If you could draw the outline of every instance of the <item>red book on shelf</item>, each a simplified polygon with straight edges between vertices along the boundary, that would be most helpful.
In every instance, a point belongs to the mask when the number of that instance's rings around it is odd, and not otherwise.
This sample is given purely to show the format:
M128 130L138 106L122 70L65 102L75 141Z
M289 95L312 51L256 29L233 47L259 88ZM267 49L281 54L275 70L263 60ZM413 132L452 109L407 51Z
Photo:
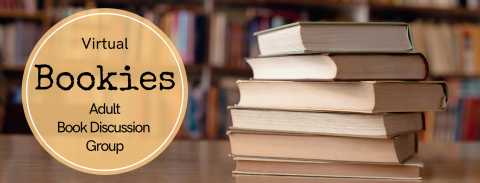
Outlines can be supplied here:
M5 11L10 11L11 9L11 5L10 7L11 1L12 0L3 0L5 5Z
M470 100L469 116L467 117L468 121L467 124L466 139L464 140L472 141L477 139L479 124L478 125L479 116L478 112L480 108L480 99L474 98Z
M473 132L474 134L474 129L473 129L476 118L475 109L478 108L478 101L474 101L476 100L472 98L466 98L464 102L464 110L463 114L464 118L462 124L461 140L467 141L472 139Z
M10 0L10 9L13 11L18 10L17 3L17 1L15 0Z
M6 10L6 0L0 0L0 11L2 11L2 12Z
M207 103L206 124L206 137L210 139L211 139L217 138L218 130L217 121L218 113L217 115L218 101L218 95L219 91L218 87L214 86L213 85L208 92L207 97Z
M243 51L242 47L243 43L243 32L244 26L243 28L243 23L239 22L233 22L231 25L231 32L232 36L231 37L231 42L234 44L231 44L231 59L230 57L232 67L241 67L243 61L242 56Z

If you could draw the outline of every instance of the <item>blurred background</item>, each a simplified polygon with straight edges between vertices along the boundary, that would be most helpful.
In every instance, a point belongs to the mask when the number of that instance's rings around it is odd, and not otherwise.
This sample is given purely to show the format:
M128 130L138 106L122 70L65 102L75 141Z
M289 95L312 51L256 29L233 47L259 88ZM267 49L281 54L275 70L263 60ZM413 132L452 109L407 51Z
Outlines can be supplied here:
M80 11L92 8L118 8L135 13L151 21L167 34L179 51L185 65L189 82L189 91L188 106L184 122L176 138L197 139L226 139L226 130L231 124L231 117L226 107L238 103L239 93L235 81L239 79L248 79L253 76L252 71L243 58L259 56L258 44L254 32L298 21L387 22L409 22L413 31L416 52L422 52L427 58L430 65L430 75L428 80L446 80L450 88L450 97L447 110L443 112L426 112L426 132L419 133L419 140L423 142L444 141L479 141L480 135L480 0L293 0L133 0L0 0L0 133L11 133L31 134L23 110L21 98L21 82L26 61L36 43L47 30L62 19Z

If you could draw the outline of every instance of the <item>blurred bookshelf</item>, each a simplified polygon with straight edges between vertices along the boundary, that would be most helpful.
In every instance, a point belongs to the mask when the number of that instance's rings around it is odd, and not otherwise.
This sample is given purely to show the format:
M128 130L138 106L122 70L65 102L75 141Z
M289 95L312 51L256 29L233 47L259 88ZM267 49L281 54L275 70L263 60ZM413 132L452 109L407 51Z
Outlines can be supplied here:
M12 12L0 12L0 18L5 19L5 18L16 19L27 19L42 20L43 16L43 12L41 11L39 11L33 14L26 14L25 12L21 11L16 11Z
M411 24L414 36L416 51L425 54L430 64L430 80L446 80L450 87L450 96L449 107L446 111L434 113L430 112L425 113L427 131L419 134L420 140L425 142L440 141L467 141L480 140L480 100L480 1L472 0L297 0L182 0L178 1L168 0L159 2L152 0L129 1L125 0L33 0L36 10L23 10L26 5L17 5L18 9L12 10L0 6L0 51L2 51L2 72L7 82L2 84L9 88L7 110L14 109L11 105L22 111L21 103L18 99L25 62L33 46L25 43L18 47L26 50L23 55L5 54L5 48L17 42L5 39L8 29L25 26L30 26L39 32L39 36L31 38L36 42L47 29L69 15L91 8L116 8L132 12L144 17L160 27L176 46L181 56L188 74L189 88L188 109L181 129L177 135L178 138L204 139L217 139L226 138L226 128L231 125L231 118L226 106L237 104L240 97L235 81L239 79L248 79L253 76L253 72L243 58L259 56L258 46L254 32L298 21L373 21L406 22ZM23 116L10 117L8 113L4 124L26 122Z

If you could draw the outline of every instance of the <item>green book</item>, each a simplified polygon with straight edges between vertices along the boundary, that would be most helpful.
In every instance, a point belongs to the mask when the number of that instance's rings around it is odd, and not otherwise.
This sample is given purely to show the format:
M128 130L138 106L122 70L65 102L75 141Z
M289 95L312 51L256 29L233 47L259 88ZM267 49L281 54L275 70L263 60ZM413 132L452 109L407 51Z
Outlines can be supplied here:
M367 22L363 23L355 22L298 22L269 29L253 33L258 39L261 56L266 56L292 54L325 53L348 53L352 52L375 53L402 53L409 52L414 50L413 36L409 25L405 23L379 22Z

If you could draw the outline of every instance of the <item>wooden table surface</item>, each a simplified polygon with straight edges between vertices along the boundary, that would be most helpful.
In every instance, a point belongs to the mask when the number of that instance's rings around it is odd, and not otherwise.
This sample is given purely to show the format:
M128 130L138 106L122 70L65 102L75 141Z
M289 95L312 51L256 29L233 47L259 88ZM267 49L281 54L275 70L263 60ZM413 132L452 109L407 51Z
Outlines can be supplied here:
M241 176L233 177L231 172L235 167L235 163L229 156L230 146L227 140L198 141L184 140L174 140L170 146L154 160L141 168L123 174L103 176L89 174L77 171L62 164L48 154L31 135L0 135L0 182L86 182L90 183L99 182L204 182L212 183L219 182L225 183L232 182L244 182L248 183L265 182L293 182L297 183L308 182L342 182L355 183L378 182L413 182L411 181L397 181L366 179L324 178L313 177L309 178L278 176ZM473 143L445 143L419 144L419 157L425 162L425 166L421 171L424 183L437 182L468 182L475 183L480 182L480 142Z

